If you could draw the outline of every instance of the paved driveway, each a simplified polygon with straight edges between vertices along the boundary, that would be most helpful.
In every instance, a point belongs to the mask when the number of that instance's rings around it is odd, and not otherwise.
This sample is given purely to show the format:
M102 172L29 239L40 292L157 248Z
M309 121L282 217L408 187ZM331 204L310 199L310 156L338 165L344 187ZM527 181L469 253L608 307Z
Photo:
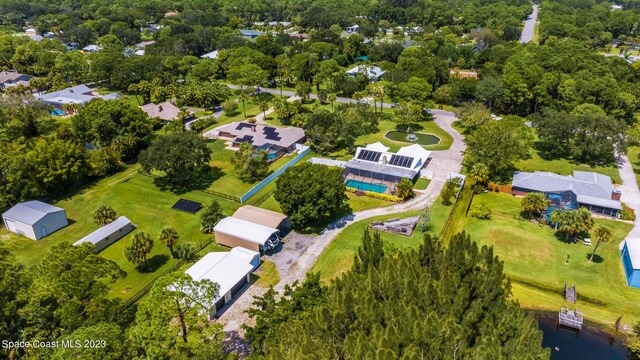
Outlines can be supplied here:
M620 158L620 162L618 166L619 173L623 183L618 187L622 192L621 197L621 201L635 210L636 218L634 227L627 236L634 237L640 237L640 190L637 183L635 173L626 155L624 155Z
M537 19L539 7L538 5L533 5L533 11L526 21L525 19L523 30L520 39L520 43L528 43L532 41L534 35L535 25Z

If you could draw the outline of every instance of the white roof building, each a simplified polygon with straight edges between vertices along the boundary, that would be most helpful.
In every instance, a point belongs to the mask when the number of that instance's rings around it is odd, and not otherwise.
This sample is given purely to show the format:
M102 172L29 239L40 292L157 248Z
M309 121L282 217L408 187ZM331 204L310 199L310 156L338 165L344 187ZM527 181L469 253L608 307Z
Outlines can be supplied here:
M212 319L218 311L232 300L232 299L249 281L250 275L260 263L259 253L239 247L237 247L228 252L210 252L184 272L196 281L209 280L219 285L218 298L214 299L216 303L215 309L209 315Z
M226 217L219 221L214 228L214 233L217 243L231 247L241 246L256 251L260 251L267 250L274 247L279 243L279 230L252 222L237 218L231 217Z
M384 145L380 142L376 142L365 146L365 149L381 152L388 152L390 148Z
M376 81L380 80L385 71L380 68L381 67L370 65L359 65L345 72L347 75L353 77L357 76L357 74L361 74L369 79L369 80Z
M207 53L199 57L204 58L211 59L215 59L217 58L219 54L219 50L214 50L214 51Z
M39 201L29 201L17 204L2 214L3 221L8 231L28 237L34 240L38 240L68 225L68 221L64 209Z

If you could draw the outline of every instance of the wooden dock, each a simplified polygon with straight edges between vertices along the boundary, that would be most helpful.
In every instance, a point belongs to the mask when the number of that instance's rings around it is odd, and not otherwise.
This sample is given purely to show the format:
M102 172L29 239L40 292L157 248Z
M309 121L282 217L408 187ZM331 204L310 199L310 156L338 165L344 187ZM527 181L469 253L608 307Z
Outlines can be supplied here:
M575 303L577 299L577 297L576 286L570 287L566 284L565 285L565 298L567 302Z
M566 307L562 307L559 313L558 322L559 326L564 326L570 328L580 331L583 325L583 314L576 310L571 311Z

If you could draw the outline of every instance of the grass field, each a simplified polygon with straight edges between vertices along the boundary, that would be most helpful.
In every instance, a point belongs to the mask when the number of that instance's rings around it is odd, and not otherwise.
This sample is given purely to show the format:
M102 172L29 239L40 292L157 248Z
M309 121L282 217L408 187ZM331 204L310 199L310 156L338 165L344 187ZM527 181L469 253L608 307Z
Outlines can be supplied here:
M414 185L414 189L419 190L425 190L428 186L430 182L431 181L422 177L418 179Z
M471 217L467 218L464 228L478 244L494 246L494 252L504 263L504 271L512 281L516 299L526 308L550 311L558 311L560 307L566 305L563 294L564 284L577 285L578 301L575 306L583 312L588 320L607 326L613 324L618 316L623 315L623 324L632 324L640 319L640 308L636 305L640 299L640 290L627 287L622 265L618 245L631 228L631 224L612 220L596 219L596 226L602 223L611 228L613 233L612 240L599 246L594 262L589 262L588 257L594 248L585 246L581 243L566 243L563 236L556 236L554 231L550 226L536 224L520 218L520 199L507 194L487 193L474 196L472 209L482 204L489 206L493 212L491 220L479 220ZM591 237L595 244L595 237L591 233Z
M351 268L355 252L360 245L363 232L368 227L371 222L395 218L400 218L421 215L421 211L410 212L386 215L360 221L346 227L342 231L325 249L318 259L311 271L314 272L320 272L321 279L326 282L330 281ZM410 237L386 232L381 232L381 237L385 242L385 246L400 249L414 248L421 243L423 234L420 231L419 224ZM427 232L433 235L437 235L440 231L452 206L444 206L438 200L431 208L432 231Z
M280 277L276 266L273 262L269 261L263 261L258 269L254 273L258 278L255 284L259 286L264 288L268 288L275 285L280 282Z
M74 242L98 228L92 220L92 211L102 204L110 204L119 215L127 216L138 228L103 251L99 254L117 263L127 274L126 278L116 282L112 288L111 295L125 298L139 290L159 274L174 265L175 261L170 258L169 250L157 241L148 257L152 272L140 272L123 256L124 248L129 244L134 233L141 231L148 232L155 240L164 226L172 226L179 232L181 243L199 244L208 239L209 235L201 234L199 216L174 210L170 207L181 197L207 204L215 199L222 205L225 215L230 215L241 205L198 192L190 192L179 196L167 191L161 191L153 183L153 179L137 174L137 164L114 176L107 178L87 187L81 191L52 203L65 209L71 225L39 241L35 241L2 231L2 235L20 263L27 265L36 265L52 246L63 241ZM210 245L205 251L221 250L215 245Z
M530 152L531 158L517 162L515 166L518 170L531 172L534 171L545 171L557 173L563 175L568 175L575 171L594 171L611 177L612 181L617 184L621 183L621 181L617 168L613 166L603 167L591 167L587 165L577 164L565 159L560 159L548 160L542 159L536 151L533 148Z
M224 149L228 146L221 139L207 143L212 152L210 164L214 170L215 178L208 189L230 195L239 197L254 186L258 182L245 182L240 179L230 160L235 156L235 151ZM273 162L270 166L270 170L274 171L281 167L293 158L295 155L286 155Z

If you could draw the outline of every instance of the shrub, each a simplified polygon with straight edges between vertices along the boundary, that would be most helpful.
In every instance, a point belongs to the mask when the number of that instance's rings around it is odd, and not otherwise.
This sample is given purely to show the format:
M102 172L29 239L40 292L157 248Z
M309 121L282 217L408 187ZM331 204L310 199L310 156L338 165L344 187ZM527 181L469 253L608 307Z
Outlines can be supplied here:
M413 184L410 180L406 179L402 179L398 184L397 189L397 196L403 200L409 199L410 198L414 196L415 194L413 190Z
M201 230L203 233L212 234L215 226L224 216L222 213L222 209L220 205L217 201L213 201L213 202L203 209L202 208L200 216L201 218Z
M635 221L636 217L634 210L626 205L627 204L622 204L622 210L620 213L620 217L622 220L626 220Z
M252 124L255 124L257 121L255 117L252 117L248 119L248 122Z
M175 249L175 256L176 258L184 260L188 262L196 259L197 257L196 252L194 248L191 244L186 243L178 245Z
M190 123L190 129L193 131L200 132L204 130L208 127L216 123L217 122L215 118L213 117L205 117L198 119Z
M360 192L367 196L383 200L394 202L402 202L403 200L397 196L369 191L362 191L355 188L349 187L347 187L346 190L347 192L354 193Z
M228 100L224 102L221 105L225 115L229 116L234 113L238 110L238 103L232 100Z
M213 113L213 111L211 110L206 110L205 112L204 110L204 115L212 115Z
M484 204L482 204L479 206L471 211L471 216L477 218L481 220L487 220L491 218L491 209Z

